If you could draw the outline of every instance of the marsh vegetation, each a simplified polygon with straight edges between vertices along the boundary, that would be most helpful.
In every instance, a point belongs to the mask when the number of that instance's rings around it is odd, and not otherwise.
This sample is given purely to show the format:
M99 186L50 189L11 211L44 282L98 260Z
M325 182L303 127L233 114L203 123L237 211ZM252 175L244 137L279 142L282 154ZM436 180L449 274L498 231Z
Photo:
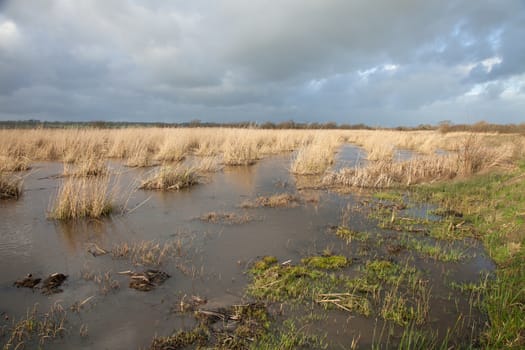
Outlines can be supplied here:
M517 348L525 346L524 274L525 136L516 134L424 131L350 130L284 130L188 128L184 129L133 128L114 130L101 129L45 130L0 130L1 261L3 265L1 300L13 301L0 303L0 342L5 349L39 346L46 348L131 347L158 349L193 348L267 349L324 348ZM48 277L61 270L69 276L55 293L45 297L29 288L13 288L12 283L29 273ZM346 164L340 147L351 144L362 153L365 161ZM107 333L113 323L121 322L123 336Z

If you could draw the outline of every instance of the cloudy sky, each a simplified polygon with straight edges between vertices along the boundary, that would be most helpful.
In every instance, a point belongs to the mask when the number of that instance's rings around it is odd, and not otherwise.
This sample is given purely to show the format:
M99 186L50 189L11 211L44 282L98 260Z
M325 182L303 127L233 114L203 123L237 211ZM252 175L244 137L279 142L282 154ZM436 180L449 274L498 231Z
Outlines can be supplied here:
M0 119L153 121L176 122L198 119L205 121L281 121L285 120L351 123L365 123L371 125L413 125L450 120L456 123L486 121L505 123L525 122L525 0L432 1L406 0L190 0L0 0Z

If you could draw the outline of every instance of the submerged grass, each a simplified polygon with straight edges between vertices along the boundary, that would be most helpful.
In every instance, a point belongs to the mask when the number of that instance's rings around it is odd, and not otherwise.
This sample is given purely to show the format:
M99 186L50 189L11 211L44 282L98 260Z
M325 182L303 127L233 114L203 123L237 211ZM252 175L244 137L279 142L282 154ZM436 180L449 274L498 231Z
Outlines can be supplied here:
M420 254L425 257L445 262L458 262L468 257L464 250L450 246L446 247L441 243L436 241L433 242L424 240L421 238L417 238L406 236L400 241L401 245L407 249L414 251Z
M282 193L269 196L258 196L255 200L251 201L244 201L241 205L242 208L249 208L266 207L275 208L294 207L298 205L301 199L297 196L289 193Z
M167 258L181 256L185 253L184 252L181 240L174 240L169 242L161 243L150 241L142 241L130 243L122 243L114 246L110 253L114 258L123 259L128 259L133 265L148 266L160 266Z
M202 215L198 218L205 222L213 223L234 224L245 224L255 219L246 213L241 215L233 212L209 212Z
M8 326L6 332L8 337L6 342L3 345L3 350L31 348L42 348L44 345L64 336L66 332L66 311L58 302L51 306L50 310L44 313L39 313L37 304L30 310L28 310L26 316L17 320L13 320L12 324Z
M355 231L345 226L339 226L336 231L336 235L342 238L348 242L349 243L353 241L358 241L363 242L367 241L370 237L370 233L366 232Z
M523 348L525 344L525 191L525 168L522 164L518 169L509 173L489 174L462 181L429 186L422 186L414 189L414 194L418 199L431 201L439 205L444 212L462 213L464 219L469 221L484 244L486 250L497 266L494 278L483 284L482 306L489 318L489 323L482 340L485 347L492 348Z

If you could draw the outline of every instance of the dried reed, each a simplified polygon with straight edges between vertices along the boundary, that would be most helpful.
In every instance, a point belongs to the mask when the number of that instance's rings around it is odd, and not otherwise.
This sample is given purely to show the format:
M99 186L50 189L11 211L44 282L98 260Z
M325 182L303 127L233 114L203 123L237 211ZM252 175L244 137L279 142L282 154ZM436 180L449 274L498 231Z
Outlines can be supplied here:
M18 199L22 195L22 191L23 179L19 176L8 174L0 170L0 199Z
M68 178L61 183L57 194L49 214L49 218L60 220L76 219L86 217L93 218L97 218L108 215L115 209L115 186L112 191L110 188L110 179L108 175L91 179L83 178L78 179L74 178Z
M157 168L150 177L143 181L139 188L149 190L161 190L165 191L174 190L178 190L192 186L199 183L199 179L200 177L196 168L191 167L179 166L174 167L166 165L162 165L158 170Z

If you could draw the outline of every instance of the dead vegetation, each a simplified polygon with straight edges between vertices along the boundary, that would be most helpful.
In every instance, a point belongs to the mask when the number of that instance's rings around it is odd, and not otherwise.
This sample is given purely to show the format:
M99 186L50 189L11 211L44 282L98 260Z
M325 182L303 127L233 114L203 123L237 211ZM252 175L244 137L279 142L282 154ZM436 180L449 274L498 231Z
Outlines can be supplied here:
M243 208L254 208L261 207L278 208L293 207L297 206L300 202L300 198L298 196L288 193L282 193L269 196L258 196L255 200L251 201L249 200L242 203L241 206Z
M138 272L128 271L118 273L128 275L130 279L129 284L129 288L145 292L150 291L164 283L171 276L164 272L159 270L149 269L143 272Z
M140 185L140 189L168 191L173 190L179 190L190 187L199 183L200 176L196 168L192 167L178 166L173 167L171 166L165 165L157 169Z
M84 218L97 218L111 214L116 209L116 187L111 188L111 185L109 176L102 176L91 179L83 178L67 178L61 183L48 216L52 219L61 220L66 220Z
M241 215L233 212L209 212L198 217L202 221L217 224L215 223L230 224L244 224L249 222L253 220L253 217L245 213Z
M0 199L18 199L22 195L23 185L23 181L22 177L12 174L6 172L0 171Z
M225 165L248 165L266 156L300 149L291 170L296 174L319 173L333 158L333 151L343 142L354 143L364 148L370 160L380 160L391 159L395 150L404 149L427 155L433 154L438 150L453 151L454 145L472 133L465 132L443 133L433 130L417 131L367 130L274 130L219 128L131 128L127 129L42 129L24 130L20 129L0 130L0 148L3 156L23 164L26 159L37 160L73 162L84 157L91 157L97 159L122 159L129 166L152 166L155 160L173 162L179 161L188 156L221 156ZM507 144L514 145L513 152L523 156L525 151L525 138L518 134L477 133L484 144L497 147Z
M497 167L510 166L513 158L512 150L506 145L498 147L487 147L480 138L474 135L469 135L456 145L453 152L442 155L429 155L419 156L409 160L397 162L390 158L367 163L366 167L344 168L338 171L326 174L323 180L323 184L329 186L361 187L374 188L386 188L396 186L407 186L420 183L452 179L458 177L465 177Z
M114 279L111 272L109 271L102 273L97 273L89 269L85 268L81 272L81 276L84 280L88 281L92 281L94 283L98 286L98 290L101 295L106 295L113 291L120 289L120 284L118 280Z
M71 163L64 163L63 176L78 177L90 177L103 176L108 175L109 172L106 163L104 159L97 158L93 157L85 157L75 161Z
M311 139L306 139L305 144L300 148L298 150L292 161L291 168L290 167L291 172L297 175L318 175L324 173L328 167L332 165L334 161L334 155L338 147L344 142L344 138L340 137L336 134L330 135L322 135L320 134Z
M12 349L37 348L41 348L45 345L55 340L64 336L66 332L66 312L62 306L57 301L48 311L43 313L38 311L38 306L35 304L31 310L28 310L26 316L12 322L6 329L7 340L3 347L4 350Z
M25 171L30 169L30 161L27 157L19 156L0 156L0 172L14 172Z
M113 247L110 252L114 258L123 259L128 259L133 265L140 266L159 266L167 259L171 257L182 256L184 253L181 240L174 240L165 243L161 243L150 241L143 241L132 243L122 243Z
M215 156L205 156L207 157L202 157L197 159L195 162L195 168L198 169L198 172L207 173L212 173L220 171L223 167L220 162L219 158Z

